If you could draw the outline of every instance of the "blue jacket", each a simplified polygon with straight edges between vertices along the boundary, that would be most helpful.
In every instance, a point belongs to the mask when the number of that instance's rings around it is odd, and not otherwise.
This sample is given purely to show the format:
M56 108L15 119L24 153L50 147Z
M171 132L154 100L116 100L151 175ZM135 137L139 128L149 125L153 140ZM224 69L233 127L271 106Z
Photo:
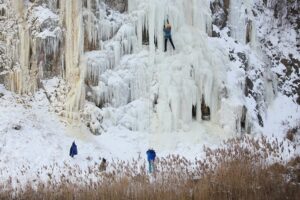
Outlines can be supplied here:
M156 154L154 150L152 149L150 149L146 152L148 161L154 161L156 156Z
M76 146L75 142L73 142L71 148L70 147L70 152L69 154L72 158L75 154L76 156L78 152L77 149L77 144Z
M164 27L163 32L164 30L164 37L167 38L171 38L171 26L170 28Z

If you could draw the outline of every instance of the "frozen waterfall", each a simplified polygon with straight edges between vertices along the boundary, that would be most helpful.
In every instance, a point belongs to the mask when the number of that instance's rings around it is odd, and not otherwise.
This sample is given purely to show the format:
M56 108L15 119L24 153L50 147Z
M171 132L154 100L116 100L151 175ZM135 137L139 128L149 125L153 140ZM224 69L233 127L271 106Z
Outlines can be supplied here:
M225 132L242 132L242 126L247 126L249 118L244 109L243 91L241 87L227 88L228 82L226 75L230 69L229 56L221 45L215 45L215 41L211 38L212 26L210 1L198 0L189 1L179 0L143 1L129 0L128 4L129 14L127 21L120 28L112 39L103 42L103 50L85 54L88 58L87 71L87 79L92 81L92 99L105 110L110 110L104 107L111 106L118 108L123 107L139 99L143 99L147 111L138 115L147 120L140 121L137 118L130 123L147 123L139 127L146 127L147 131L154 132L171 132L179 130L189 130L190 124L196 122L201 123L205 119L224 128ZM167 17L172 25L173 37L177 50L163 53L164 42L162 26ZM244 29L239 32L233 28L232 32L239 38L238 34L246 35L246 28L247 24L243 24ZM148 56L141 59L138 50L146 49ZM143 45L146 38L148 46ZM130 67L127 59L131 59ZM237 9L232 9L233 12L238 12ZM127 54L134 54L128 58ZM236 17L236 13L230 13ZM135 81L141 79L145 81ZM132 93L139 94L133 96Z
M232 134L251 131L253 124L257 124L257 119L274 97L274 93L269 92L275 84L270 83L270 79L266 78L264 84L269 89L256 95L256 99L245 96L248 85L246 80L255 87L263 87L253 82L255 77L250 80L251 70L258 62L261 67L261 57L255 55L247 56L256 45L255 21L251 9L253 5L252 1L230 1L228 13L228 31L221 32L223 40L212 37L213 26L211 0L128 0L128 11L124 13L117 12L111 9L101 0L90 0L78 1L60 0L46 3L47 9L40 22L35 21L36 16L28 23L22 19L34 12L42 13L43 7L35 7L29 2L13 1L18 20L19 41L11 51L19 50L19 57L15 69L10 72L10 89L22 93L34 92L37 88L39 81L47 76L45 65L58 72L50 76L59 75L66 80L70 89L64 104L66 118L79 119L83 116L97 120L94 124L124 126L131 130L163 133L175 132L179 130L189 131L193 123L201 124L208 123L221 127L224 132ZM177 49L164 52L163 26L167 18L172 25L173 40ZM92 102L102 117L92 117L93 113L86 113L88 102ZM272 77L271 71L265 70L263 77ZM32 40L29 35L32 32L36 34ZM29 14L24 13L26 5ZM267 103L257 103L266 99ZM33 30L29 26L38 26Z

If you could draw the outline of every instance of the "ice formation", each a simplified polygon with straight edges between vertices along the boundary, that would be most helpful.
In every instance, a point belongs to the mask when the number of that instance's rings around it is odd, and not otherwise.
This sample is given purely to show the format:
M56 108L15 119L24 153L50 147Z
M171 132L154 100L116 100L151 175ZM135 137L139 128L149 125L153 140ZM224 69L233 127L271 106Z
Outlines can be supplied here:
M68 0L60 2L62 12L60 12L66 16L60 18L64 19L66 31L65 40L65 76L71 87L71 90L67 98L66 107L66 113L68 117L74 118L75 116L81 108L84 100L84 88L83 79L85 71L85 66L82 55L83 55L83 32L82 5L82 1L66 1Z
M229 25L231 32L231 36L240 42L244 44L245 44L251 41L251 39L255 39L255 36L252 35L255 33L255 25L253 22L253 18L252 9L254 2L251 0L247 0L243 1L230 1L230 3L229 10L230 8L229 17Z
M64 103L64 116L73 119L79 119L84 116L86 121L93 119L95 125L90 125L92 131L104 126L111 123L115 126L124 126L131 130L163 133L164 132L189 131L192 123L202 124L204 120L223 128L225 133L237 134L261 131L268 107L276 96L277 81L272 71L266 67L266 58L262 56L258 48L255 17L252 10L254 2L250 0L229 1L228 14L228 29L217 30L224 40L211 37L216 28L213 24L210 0L128 0L128 12L120 13L113 10L100 0L71 1L67 0L53 1L44 1L44 6L35 6L29 2L13 0L13 4L18 22L18 41L11 50L17 61L9 73L9 88L19 93L33 92L38 88L39 80L59 75L66 80L70 89ZM171 22L174 42L176 47L176 51L163 52L164 48L163 25L167 19ZM102 115L101 119L92 115L91 107L97 111L97 116Z
M28 25L25 19L24 19L27 11L22 2L18 1L12 1L12 6L17 14L17 19L19 22L18 26L19 30L19 42L17 43L14 51L18 51L17 55L19 56L19 66L17 66L10 72L9 77L10 82L9 87L11 90L20 93L26 93L34 91L36 87L37 86L28 79L30 79L29 74L29 65L30 67L29 60L30 37L29 34Z

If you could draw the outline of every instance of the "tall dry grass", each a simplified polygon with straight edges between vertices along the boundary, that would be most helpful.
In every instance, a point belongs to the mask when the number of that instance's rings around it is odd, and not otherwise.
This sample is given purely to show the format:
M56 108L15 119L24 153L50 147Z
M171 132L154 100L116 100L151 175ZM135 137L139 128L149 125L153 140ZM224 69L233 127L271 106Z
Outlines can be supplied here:
M0 186L0 199L43 199L47 200L58 199L82 199L86 200L93 199L133 199L131 200L150 199L169 200L178 199L182 200L189 199L271 199L299 199L300 195L300 157L294 157L289 162L285 162L282 156L288 154L291 148L297 148L291 146L289 147L276 140L268 140L264 137L257 139L247 137L227 140L220 148L214 150L207 147L204 147L205 157L201 159L196 159L192 161L178 155L171 155L156 160L156 174L149 176L146 171L147 167L145 162L141 162L141 158L127 162L123 161L113 161L110 165L109 171L100 174L97 169L97 165L93 165L86 171L81 171L77 167L68 166L68 173L60 177L60 180L50 180L46 183L41 182L38 184L28 183L26 187L12 188L11 180ZM80 171L81 176L77 178L78 170ZM53 177L50 173L49 177Z

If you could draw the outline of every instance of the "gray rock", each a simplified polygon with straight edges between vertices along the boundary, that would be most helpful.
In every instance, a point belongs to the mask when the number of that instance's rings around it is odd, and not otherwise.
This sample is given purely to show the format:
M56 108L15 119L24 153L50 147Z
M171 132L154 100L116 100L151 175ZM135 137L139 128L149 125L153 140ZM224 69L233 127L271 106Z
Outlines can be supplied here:
M247 96L254 94L253 93L254 84L253 83L251 79L247 76L245 82L245 92L244 90L245 96Z
M21 130L22 126L21 128L21 125L17 124L15 124L11 127L16 130Z
M104 2L111 8L115 10L117 10L122 13L123 12L127 11L128 5L128 0L105 0Z
M229 1L227 0L215 0L211 3L210 7L212 12L212 24L218 27L219 29L223 29L227 24L228 15ZM219 37L219 35L217 32L213 31L213 37Z

